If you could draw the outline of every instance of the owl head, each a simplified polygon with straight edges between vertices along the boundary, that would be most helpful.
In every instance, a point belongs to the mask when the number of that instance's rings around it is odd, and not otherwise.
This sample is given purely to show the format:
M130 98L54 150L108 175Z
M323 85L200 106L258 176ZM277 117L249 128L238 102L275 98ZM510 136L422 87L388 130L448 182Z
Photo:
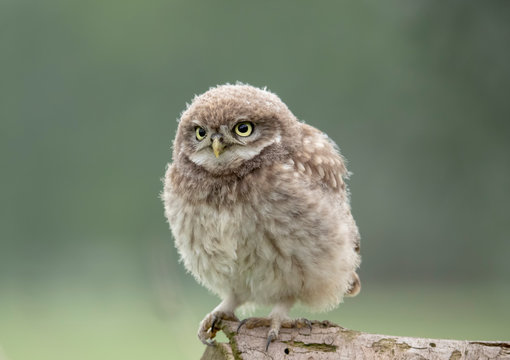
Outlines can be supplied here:
M181 116L174 145L174 161L184 160L189 161L213 174L221 174L235 171L240 168L255 167L260 167L264 161L268 161L291 151L292 139L299 130L296 119L279 97L269 91L242 84L234 85L227 84L213 88L201 95L196 96Z

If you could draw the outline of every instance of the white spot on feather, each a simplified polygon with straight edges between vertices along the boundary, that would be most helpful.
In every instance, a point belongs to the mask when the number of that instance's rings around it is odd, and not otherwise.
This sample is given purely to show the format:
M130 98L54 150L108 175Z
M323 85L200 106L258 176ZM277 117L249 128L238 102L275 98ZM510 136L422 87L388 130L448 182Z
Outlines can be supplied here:
M337 184L336 179L334 174L330 174L332 175L330 178L331 184L333 188L337 188Z

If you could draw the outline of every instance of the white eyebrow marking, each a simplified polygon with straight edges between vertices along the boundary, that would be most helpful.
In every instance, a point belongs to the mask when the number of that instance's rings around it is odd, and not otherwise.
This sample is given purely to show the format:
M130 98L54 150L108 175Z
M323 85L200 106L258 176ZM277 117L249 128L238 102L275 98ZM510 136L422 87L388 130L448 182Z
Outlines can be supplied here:
M191 120L192 124L205 128L205 126L198 120L195 119Z
M250 119L246 116L240 116L236 118L235 121L236 123L242 121L246 121Z

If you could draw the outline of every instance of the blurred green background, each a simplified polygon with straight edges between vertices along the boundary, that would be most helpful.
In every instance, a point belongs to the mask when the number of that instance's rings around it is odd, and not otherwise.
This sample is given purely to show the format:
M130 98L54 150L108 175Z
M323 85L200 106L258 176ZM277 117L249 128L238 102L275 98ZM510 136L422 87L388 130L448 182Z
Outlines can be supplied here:
M339 145L349 162L353 212L362 232L362 293L328 314L309 314L298 308L292 315L331 320L358 330L399 335L495 340L510 339L510 243L508 233L510 194L510 3L506 1L363 1L339 2L281 1L43 0L0 0L0 157L1 161L0 220L0 360L63 359L197 359L205 347L195 338L199 320L219 302L188 275L179 262L158 196L179 115L192 96L220 83L240 81L269 88L281 97L298 118L327 132Z

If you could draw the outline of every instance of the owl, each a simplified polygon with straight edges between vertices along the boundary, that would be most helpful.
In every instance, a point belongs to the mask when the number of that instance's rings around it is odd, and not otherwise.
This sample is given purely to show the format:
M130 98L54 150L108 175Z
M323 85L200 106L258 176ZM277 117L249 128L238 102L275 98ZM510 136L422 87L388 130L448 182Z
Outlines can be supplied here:
M277 95L266 90L243 84L227 84L212 88L194 99L181 114L173 147L173 160L166 170L162 195L166 215L182 262L195 279L223 300L202 320L198 332L199 339L206 344L213 344L219 320L236 320L235 310L246 303L273 307L267 318L247 318L242 323L247 327L268 326L267 346L277 337L282 327L301 327L310 323L303 319L291 320L288 314L292 306L299 302L312 310L327 311L337 306L345 296L354 296L360 291L360 281L356 271L360 263L360 236L351 212L345 179L348 175L344 160L334 142L319 130L298 120Z

